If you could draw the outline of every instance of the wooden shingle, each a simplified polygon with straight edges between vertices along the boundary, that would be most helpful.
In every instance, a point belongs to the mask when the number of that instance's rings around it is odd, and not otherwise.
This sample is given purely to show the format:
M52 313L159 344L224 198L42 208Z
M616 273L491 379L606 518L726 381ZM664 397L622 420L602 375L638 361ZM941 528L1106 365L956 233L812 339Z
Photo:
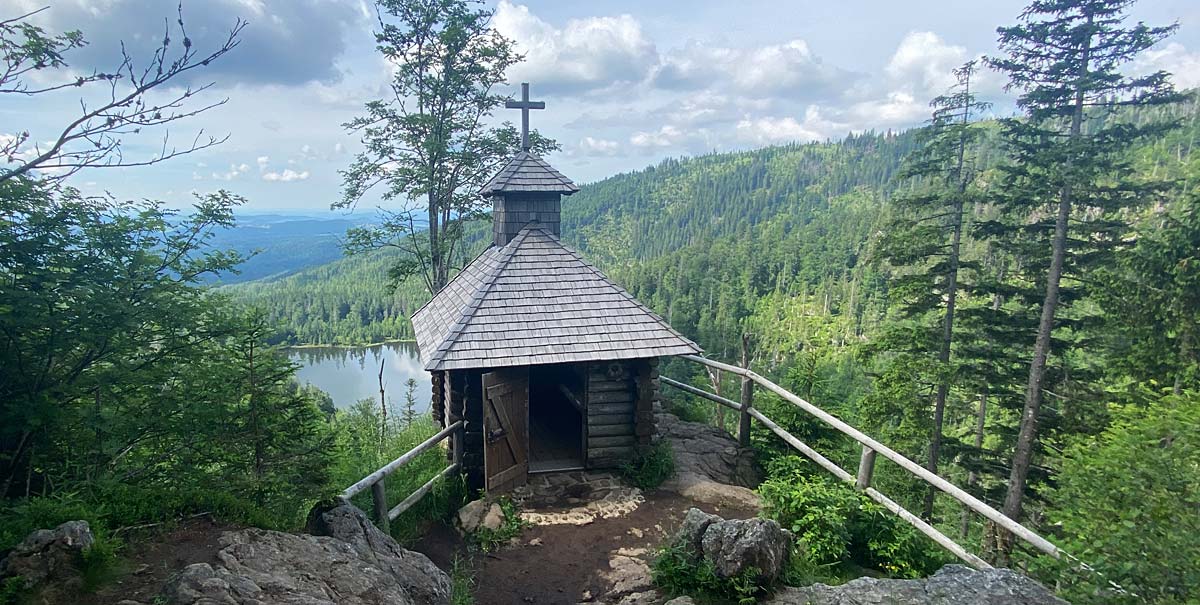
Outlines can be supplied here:
M543 226L532 222L504 247L491 247L478 257L428 303L411 317L425 369L433 371L474 368L488 368L553 363L613 360L700 353L700 348L567 247Z
M494 195L515 192L537 192L570 195L580 190L571 180L560 173L539 157L527 151L522 151L513 157L498 173L481 188L480 195L487 197Z

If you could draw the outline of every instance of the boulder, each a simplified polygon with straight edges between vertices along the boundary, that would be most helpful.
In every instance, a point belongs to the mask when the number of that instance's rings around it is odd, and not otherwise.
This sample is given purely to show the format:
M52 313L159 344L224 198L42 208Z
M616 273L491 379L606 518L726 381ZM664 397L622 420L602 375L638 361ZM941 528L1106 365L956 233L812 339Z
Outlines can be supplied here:
M83 552L91 548L95 540L87 521L78 520L65 522L52 530L42 529L32 532L0 561L0 579L20 576L26 589L51 583L60 583L77 580L77 566Z
M751 489L761 482L761 474L755 463L752 449L740 447L733 437L721 429L706 424L683 421L671 414L659 411L655 417L658 438L669 443L674 453L675 475L661 485L661 489L674 492L694 500L714 505L756 510L761 506L759 497Z
M248 529L224 533L220 538L219 564L198 563L187 567L173 577L164 588L162 595L170 605L327 605L437 604L450 603L450 579L423 555L403 549L389 536L374 527L363 512L352 506L344 504L324 511L314 511L310 528L325 535L298 535L259 529Z
M994 569L979 571L960 565L947 565L929 578L916 580L860 578L839 586L817 584L802 588L785 588L765 602L769 605L840 605L846 603L908 605L1069 605L1040 584L1016 572L1006 569Z
M487 501L483 499L479 499L468 503L459 510L456 516L456 526L463 535L474 533L483 522L484 518L489 513L489 506Z
M756 570L758 582L765 586L772 585L783 571L792 548L793 538L791 532L783 529L773 520L758 518L729 521L693 508L687 511L682 524L674 539L675 544L684 548L698 560L707 559L714 563L716 575L723 578L735 577L751 569Z

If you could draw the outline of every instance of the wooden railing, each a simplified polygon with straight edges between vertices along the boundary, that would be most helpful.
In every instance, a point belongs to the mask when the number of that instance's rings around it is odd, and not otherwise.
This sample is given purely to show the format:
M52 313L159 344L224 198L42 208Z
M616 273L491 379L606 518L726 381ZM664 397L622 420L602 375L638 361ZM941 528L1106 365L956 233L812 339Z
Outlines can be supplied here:
M372 492L373 508L373 516L377 525L386 532L390 522L414 505L431 490L438 480L449 476L462 468L461 452L463 448L454 448L455 458L450 465L414 491L392 509L387 508L385 481L386 477L410 463L423 453L432 448L453 434L462 442L465 423L461 420L446 427L399 457L350 486L340 494L340 498L346 501L369 488Z
M749 445L750 418L757 420L795 449L841 480L851 484L962 560L979 569L991 568L988 563L965 549L943 533L870 486L877 455L881 455L910 473L932 485L1039 550L1057 558L1066 554L1054 544L939 476L825 411L750 370L692 355L684 355L685 359L737 375L742 377L741 402L736 402L664 376L659 379L664 384L733 409L740 413L738 438L742 445ZM753 407L753 388L755 383L861 444L862 452L856 476L851 474L791 434Z

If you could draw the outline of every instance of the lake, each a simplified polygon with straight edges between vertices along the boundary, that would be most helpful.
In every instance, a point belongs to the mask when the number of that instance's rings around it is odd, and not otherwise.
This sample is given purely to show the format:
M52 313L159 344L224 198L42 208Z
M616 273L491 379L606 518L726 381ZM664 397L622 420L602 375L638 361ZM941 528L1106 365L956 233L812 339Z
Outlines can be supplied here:
M424 370L414 343L400 342L364 347L308 347L287 349L288 358L301 365L296 378L302 383L309 383L328 393L338 408L347 407L364 398L379 402L379 370L382 362L384 388L390 407L398 412L402 408L405 398L406 382L410 377L418 383L414 394L417 404L417 411L423 413L429 409L431 382L430 374Z

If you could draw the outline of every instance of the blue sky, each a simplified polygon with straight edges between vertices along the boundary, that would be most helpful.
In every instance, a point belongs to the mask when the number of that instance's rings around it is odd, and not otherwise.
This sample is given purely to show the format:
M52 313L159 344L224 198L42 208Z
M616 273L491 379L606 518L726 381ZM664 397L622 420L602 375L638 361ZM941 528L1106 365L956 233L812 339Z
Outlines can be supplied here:
M1023 1L867 0L766 2L758 1L581 2L500 0L493 23L529 57L509 73L511 92L529 80L534 98L547 101L548 110L533 112L533 126L562 143L563 149L548 160L579 183L646 166L667 157L840 137L849 132L916 126L928 116L927 102L950 85L950 70L971 57L994 52L996 26L1014 23ZM360 0L184 0L189 36L202 48L213 45L238 16L248 20L243 45L201 74L199 82L214 81L209 100L230 99L225 105L171 129L171 138L189 140L198 130L231 137L224 145L152 167L90 171L75 176L71 184L89 191L105 190L122 197L163 199L176 206L187 206L190 193L225 188L249 198L248 209L324 212L339 195L339 170L349 164L359 142L340 125L360 113L364 102L381 96L391 71L373 49L373 8ZM173 18L176 0L7 0L0 17L51 4L34 21L50 29L82 29L92 44L71 56L74 68L113 65L122 39L133 49L147 48L162 36L163 18ZM1132 17L1154 25L1179 21L1181 31L1145 56L1138 68L1172 70L1180 86L1200 86L1200 3L1193 0L1141 0ZM36 142L46 140L78 111L79 93L72 90L35 100L0 98L0 137L28 129ZM1000 76L988 73L978 84L1001 112L1011 111ZM127 154L148 153L162 143L161 131L128 140ZM519 119L517 113L500 111L497 119Z

